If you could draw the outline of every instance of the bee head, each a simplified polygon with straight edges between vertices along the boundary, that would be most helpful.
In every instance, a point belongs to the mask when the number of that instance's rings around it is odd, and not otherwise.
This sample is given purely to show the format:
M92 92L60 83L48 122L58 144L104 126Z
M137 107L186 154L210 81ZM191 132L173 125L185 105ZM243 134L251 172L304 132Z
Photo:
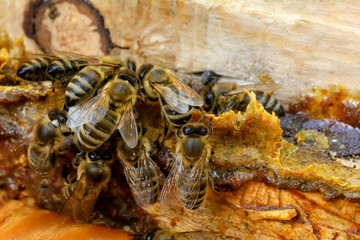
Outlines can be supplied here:
M201 75L201 80L204 85L211 85L215 84L215 83L218 79L218 75L213 71L210 70L208 71L203 72L202 77Z
M104 160L109 161L112 159L112 153L110 151L100 150L95 150L95 151L87 153L88 155L89 160L92 161Z
M60 121L58 122L66 123L67 119L67 112L63 110L56 108L52 110L51 110L48 115L48 116L51 121L56 120Z
M181 131L177 134L181 139L183 135L188 136L205 136L209 134L209 129L204 125L200 123L190 123L185 125L179 130Z
M39 145L43 145L47 144L53 140L58 136L56 129L56 127L49 122L50 123L41 123L37 128L35 131L36 140Z

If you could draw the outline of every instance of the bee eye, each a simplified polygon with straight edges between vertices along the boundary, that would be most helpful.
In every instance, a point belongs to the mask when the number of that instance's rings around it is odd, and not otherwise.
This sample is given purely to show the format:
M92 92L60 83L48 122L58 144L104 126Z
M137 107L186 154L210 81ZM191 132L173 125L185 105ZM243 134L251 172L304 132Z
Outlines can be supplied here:
M176 131L176 133L179 138L183 138L183 137L180 131Z
M136 70L136 64L133 62L129 60L128 63L128 67L131 71L135 72Z
M183 132L185 135L189 135L193 133L194 133L194 131L193 127L189 126L183 128Z
M155 229L148 234L145 239L146 240L153 240L154 237L156 232L160 230L160 229L157 228Z
M99 159L99 151L95 151L93 152L89 152L88 155L89 159L93 161L95 161Z
M56 120L60 121L61 122L65 123L67 119L66 112L63 111L59 109L54 109L49 112L48 116L51 121Z
M204 98L205 102L204 107L205 111L211 110L209 109L213 106L214 100L214 95L210 92L206 93L206 94Z
M145 65L143 65L140 70L139 73L139 78L142 82L145 76L153 67L153 65L149 64Z
M201 127L202 128L198 129L197 133L200 135L204 136L207 135L208 131L207 128Z
M102 160L110 160L112 159L112 155L110 151L95 150L97 151L89 152L88 155L89 159L93 161Z
M201 79L202 83L205 85L213 84L217 79L217 74L215 72L211 71L206 71L202 74Z

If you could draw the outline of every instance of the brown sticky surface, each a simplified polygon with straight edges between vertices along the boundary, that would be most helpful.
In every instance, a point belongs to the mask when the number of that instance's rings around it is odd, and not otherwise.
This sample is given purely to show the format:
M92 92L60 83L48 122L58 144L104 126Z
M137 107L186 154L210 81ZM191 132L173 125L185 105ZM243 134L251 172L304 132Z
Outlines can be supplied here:
M309 117L316 119L323 119L328 118L337 120L355 127L360 127L360 95L352 94L346 89L338 85L334 85L329 89L319 88L315 88L309 93L302 95L299 100L289 105L289 112L293 113L302 112L306 113Z

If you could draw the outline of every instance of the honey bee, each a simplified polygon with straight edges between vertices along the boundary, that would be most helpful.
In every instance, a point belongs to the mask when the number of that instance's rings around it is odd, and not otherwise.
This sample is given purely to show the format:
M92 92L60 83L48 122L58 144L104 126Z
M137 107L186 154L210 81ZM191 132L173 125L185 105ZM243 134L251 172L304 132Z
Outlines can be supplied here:
M57 154L63 154L68 151L71 144L70 131L65 125L66 119L66 112L56 109L49 112L48 119L44 119L39 123L38 123L33 132L33 138L28 148L27 155L30 167L38 174L43 176L49 174L54 168L56 164Z
M99 64L91 64L81 69L70 81L66 88L65 95L65 106L68 108L82 103L87 100L94 95L97 89L104 85L110 80L114 78L120 68L127 68L131 72L136 72L136 66L134 62L129 59L125 62L121 59L115 56L106 56L99 60Z
M63 193L66 199L62 211L64 214L73 216L76 220L86 220L93 210L94 206L101 191L109 181L111 176L111 168L107 165L111 164L112 156L111 152L107 151L96 150L96 151L86 153L85 159L81 159L80 164L77 169L77 177L63 188Z
M156 67L150 64L146 64L141 67L139 71L139 78L142 82L143 92L150 101L157 101L159 100L162 107L162 112L165 123L165 137L167 133L168 125L169 124L174 127L178 128L187 123L190 119L194 110L194 107L201 107L203 104L203 100L192 88L188 86L174 75L170 70L162 68Z
M159 193L159 183L163 181L164 177L162 173L156 163L150 158L149 153L151 149L149 140L144 136L140 136L138 144L133 148L131 148L123 141L118 142L117 151L118 156L122 163L124 167L124 171L126 178L131 190L133 196L136 202L141 208L146 209L148 206L153 204L157 201Z
M138 134L136 122L133 110L133 107L136 102L140 84L137 78L130 73L127 69L122 68L114 80L108 82L97 95L82 104L70 114L66 123L68 127L75 129L74 141L81 153L92 151L100 147L113 133L117 129L118 129L124 141L132 148L136 146L138 142Z
M202 76L202 81L205 86L204 89L204 110L211 113L218 115L231 110L235 112L244 112L246 109L250 101L250 97L243 91L239 91L235 90L237 84L231 84L223 85L222 88L215 90L217 81L219 76L215 73L211 71L205 71ZM253 89L256 96L256 100L263 105L265 110L271 114L273 111L278 117L285 115L284 109L280 102L272 95L265 91L259 90L255 90L260 88L262 89L275 90L280 86L276 84L254 84L250 85L240 86L244 89L246 88Z
M184 208L189 210L198 208L204 200L206 195L209 174L208 171L208 163L211 153L211 147L208 140L212 133L212 128L207 127L201 123L188 123L179 130L177 132L178 141L176 147L177 155L161 193L160 198L161 205L166 204L166 200L170 195L175 193L175 197L181 200Z
M17 72L17 76L25 80L30 81L41 81L52 80L53 83L61 83L65 86L72 77L80 70L91 63L99 62L97 58L93 58L79 54L56 51L52 51L51 55L39 54L30 54L29 58L35 58L28 61L21 66L20 67Z

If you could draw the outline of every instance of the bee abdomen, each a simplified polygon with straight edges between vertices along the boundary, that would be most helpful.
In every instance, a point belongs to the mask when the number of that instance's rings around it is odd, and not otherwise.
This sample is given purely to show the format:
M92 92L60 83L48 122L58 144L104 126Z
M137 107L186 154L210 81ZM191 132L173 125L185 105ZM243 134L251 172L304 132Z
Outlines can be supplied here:
M154 175L154 178L134 184L130 183L133 193L141 199L143 203L149 205L153 204L157 201L159 192L159 187L157 179L156 179Z
M66 89L65 96L65 102L67 107L71 107L81 103L93 94L98 83L103 80L104 76L96 67L89 66L89 67L84 68L75 75L71 80Z
M271 114L273 111L278 116L283 116L285 113L283 107L277 99L273 96L272 95L262 91L255 91L257 101L264 106L264 109Z
M202 203L205 199L207 190L207 176L204 172L199 182L195 183L192 181L188 179L184 181L178 186L179 188L180 198L185 208L190 210L193 209L197 209ZM198 191L192 191L194 190L188 191L191 189L198 189ZM190 187L195 184L198 186L196 186Z
M164 105L163 108L163 112L170 124L174 127L179 128L189 122L195 109L192 106L187 113L179 113L174 111L170 106L166 105Z
M103 119L94 126L90 123L83 124L79 129L76 135L76 142L79 150L87 152L97 149L100 146L111 136L115 129L117 125L119 118L119 114L110 110L109 110Z
M48 68L48 75L50 75L53 79L58 80L66 80L71 78L80 70L84 67L79 64L86 63L85 61L75 60L69 60L64 58L55 61L50 64Z
M55 153L49 153L49 154L48 158L44 158L46 155L45 151L46 151L45 147L42 147L34 145L30 145L28 149L28 151L27 155L30 167L38 174L41 175L45 175L49 174L51 170L55 167L56 158Z
M32 81L45 81L46 79L46 71L49 65L53 60L52 58L44 57L40 57L42 58L37 58L30 61L26 63L19 68L16 75L25 80Z

